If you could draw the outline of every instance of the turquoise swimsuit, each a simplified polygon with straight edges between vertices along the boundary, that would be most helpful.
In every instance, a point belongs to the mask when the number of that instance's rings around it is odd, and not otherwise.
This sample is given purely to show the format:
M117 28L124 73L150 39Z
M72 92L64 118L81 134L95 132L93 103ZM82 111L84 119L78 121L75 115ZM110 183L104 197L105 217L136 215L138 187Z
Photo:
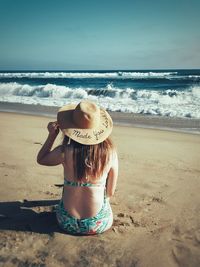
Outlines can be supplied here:
M103 232L111 227L113 220L113 216L108 197L107 199L105 192L104 194L104 201L101 210L93 217L82 219L78 219L69 214L67 210L64 208L64 204L62 199L57 207L56 212L57 219L60 227L65 231L68 233L72 234L85 235L94 234L98 234ZM91 187L102 186L105 188L105 181L96 184L88 183L74 182L64 179L64 185L70 186L74 186Z

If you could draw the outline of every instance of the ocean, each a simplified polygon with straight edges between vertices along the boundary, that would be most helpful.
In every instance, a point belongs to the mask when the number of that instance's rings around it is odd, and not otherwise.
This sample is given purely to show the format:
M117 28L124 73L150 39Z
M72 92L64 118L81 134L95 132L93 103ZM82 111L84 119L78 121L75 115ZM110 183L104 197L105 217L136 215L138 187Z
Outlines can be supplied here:
M123 113L130 113L148 115L155 115L163 117L186 118L200 119L200 70L140 70L98 71L92 71L0 71L0 102L9 103L18 103L31 105L35 105L59 107L69 103L77 103L84 99L88 99L97 103L109 111L113 111Z

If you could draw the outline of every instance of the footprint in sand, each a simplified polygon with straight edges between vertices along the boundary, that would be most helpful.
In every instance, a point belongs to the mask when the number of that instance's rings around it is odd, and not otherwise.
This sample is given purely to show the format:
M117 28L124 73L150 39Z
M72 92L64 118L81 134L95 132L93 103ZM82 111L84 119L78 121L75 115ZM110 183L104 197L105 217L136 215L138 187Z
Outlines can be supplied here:
M175 260L178 264L178 265L182 267L195 266L200 266L200 255L199 251L200 235L200 229L196 229L196 231L193 229L187 230L183 228L180 229L180 227L176 226L173 232L173 236L172 240L174 241L174 245L172 250L172 254Z
M200 258L199 251L196 247L195 249L191 247L192 248L185 246L187 245L182 244L178 244L172 249L172 253L176 262L177 262L180 267L186 267L193 266L195 267L200 266Z
M120 232L122 233L129 229L131 228L129 227L137 227L141 226L139 222L138 222L133 218L134 217L130 215L125 213L118 213L115 217L113 223L113 231L116 232Z
M195 236L195 240L198 242L196 243L200 243L200 229L196 231L194 235Z
M185 248L182 244L178 244L180 245L176 245L172 250L172 253L177 263L181 265L183 267L186 265L182 265L182 263L185 264L183 263L187 261L185 260L191 257L190 254L191 254L189 249L186 246Z

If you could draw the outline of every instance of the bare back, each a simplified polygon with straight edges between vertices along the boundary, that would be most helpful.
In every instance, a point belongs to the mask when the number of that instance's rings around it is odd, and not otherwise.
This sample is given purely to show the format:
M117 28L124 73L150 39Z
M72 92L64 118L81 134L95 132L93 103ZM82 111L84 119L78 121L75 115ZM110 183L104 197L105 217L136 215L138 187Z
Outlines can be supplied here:
M92 181L92 177L88 177L88 179L81 180L81 182L86 183L90 183L94 184L94 186L90 187L86 186L76 186L64 185L63 197L63 201L65 209L70 213L70 215L79 219L82 218L87 218L95 216L99 212L102 207L105 193L105 183L109 176L109 173L112 167L112 157L109 157L109 160L105 168L103 174L98 180ZM64 153L64 160L63 164L64 172L64 179L73 182L77 182L76 176L74 172L73 149L69 147L66 147ZM102 186L95 186L96 182L97 184L103 181Z

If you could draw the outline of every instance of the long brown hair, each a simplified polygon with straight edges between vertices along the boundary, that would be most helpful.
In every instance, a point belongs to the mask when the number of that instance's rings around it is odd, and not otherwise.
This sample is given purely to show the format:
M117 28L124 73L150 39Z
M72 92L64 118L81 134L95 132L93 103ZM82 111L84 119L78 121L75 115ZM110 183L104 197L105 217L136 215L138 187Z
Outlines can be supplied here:
M95 180L102 175L105 167L108 162L113 150L114 150L114 145L111 139L109 138L108 138L101 143L100 144L92 145L84 145L77 142L71 139L70 139L66 136L64 136L63 142L63 146L70 146L73 150L73 154L74 172L76 176L77 180L81 180L85 178L90 177L90 179Z

